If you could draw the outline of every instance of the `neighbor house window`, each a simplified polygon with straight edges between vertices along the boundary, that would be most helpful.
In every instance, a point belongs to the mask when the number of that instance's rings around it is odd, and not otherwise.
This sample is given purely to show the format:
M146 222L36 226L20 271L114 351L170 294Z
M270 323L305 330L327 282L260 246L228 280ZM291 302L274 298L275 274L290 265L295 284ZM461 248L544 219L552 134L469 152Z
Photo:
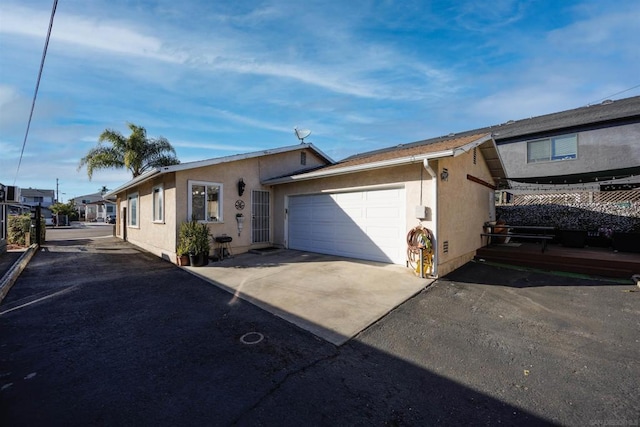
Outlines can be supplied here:
M164 205L163 188L162 184L157 186L153 187L152 191L153 209L153 222L164 222Z
M551 138L533 141L529 141L527 144L527 162L530 163L545 161L555 161L573 159L577 158L577 135L573 134L574 135L567 135Z
M220 222L223 220L222 215L222 203L223 185L219 183L196 181L189 181L188 196L189 194L188 219L194 219L198 221L215 222Z
M136 193L128 195L127 201L128 199L128 206L127 225L130 227L139 227L139 215L138 194Z

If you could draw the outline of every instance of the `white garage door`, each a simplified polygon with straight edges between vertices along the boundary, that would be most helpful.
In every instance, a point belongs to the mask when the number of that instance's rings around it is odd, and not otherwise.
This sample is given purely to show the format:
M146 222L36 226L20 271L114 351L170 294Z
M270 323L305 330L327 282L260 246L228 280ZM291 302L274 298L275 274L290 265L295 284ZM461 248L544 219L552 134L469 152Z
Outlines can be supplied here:
M297 196L289 196L288 213L288 248L390 263L405 264L405 190L401 188L389 189L340 193Z

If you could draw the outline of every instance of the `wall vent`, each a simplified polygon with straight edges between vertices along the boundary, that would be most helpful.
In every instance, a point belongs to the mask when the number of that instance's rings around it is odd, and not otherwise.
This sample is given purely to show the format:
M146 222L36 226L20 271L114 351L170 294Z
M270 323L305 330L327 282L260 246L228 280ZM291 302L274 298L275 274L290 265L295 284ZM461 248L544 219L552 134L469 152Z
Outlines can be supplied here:
M473 164L476 165L477 163L477 147L474 147L473 150Z
M448 241L444 241L443 244L443 253L448 253L449 247L449 243Z

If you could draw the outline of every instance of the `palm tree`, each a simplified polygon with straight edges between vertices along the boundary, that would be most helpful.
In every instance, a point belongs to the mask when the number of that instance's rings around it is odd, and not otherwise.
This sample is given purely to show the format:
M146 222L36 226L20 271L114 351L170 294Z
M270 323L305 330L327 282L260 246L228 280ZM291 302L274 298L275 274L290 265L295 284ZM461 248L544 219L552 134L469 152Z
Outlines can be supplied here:
M127 123L131 133L130 137L125 137L119 132L108 128L100 135L97 146L91 149L86 156L81 159L78 170L86 165L88 177L91 181L94 170L110 168L126 168L131 171L134 178L152 168L179 164L175 150L166 138L162 137L154 138L147 138L146 128ZM103 145L107 141L111 146Z

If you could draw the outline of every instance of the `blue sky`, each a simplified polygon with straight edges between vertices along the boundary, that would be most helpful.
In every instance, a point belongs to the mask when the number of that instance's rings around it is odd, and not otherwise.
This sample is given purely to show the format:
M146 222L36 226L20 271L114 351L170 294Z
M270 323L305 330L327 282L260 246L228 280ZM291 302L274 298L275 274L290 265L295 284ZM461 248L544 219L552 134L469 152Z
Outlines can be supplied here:
M113 189L131 178L126 171L98 171L89 182L85 170L77 171L78 160L97 143L98 134L110 127L128 135L127 121L146 127L149 136L164 136L171 142L184 162L297 144L294 127L313 130L307 139L335 160L366 151L577 107L600 101L640 95L640 3L636 0L493 1L333 0L312 1L120 0L59 0L35 111L19 174L15 174L25 132L53 0L0 0L0 183L53 190L59 177L61 200L98 191L103 185Z

